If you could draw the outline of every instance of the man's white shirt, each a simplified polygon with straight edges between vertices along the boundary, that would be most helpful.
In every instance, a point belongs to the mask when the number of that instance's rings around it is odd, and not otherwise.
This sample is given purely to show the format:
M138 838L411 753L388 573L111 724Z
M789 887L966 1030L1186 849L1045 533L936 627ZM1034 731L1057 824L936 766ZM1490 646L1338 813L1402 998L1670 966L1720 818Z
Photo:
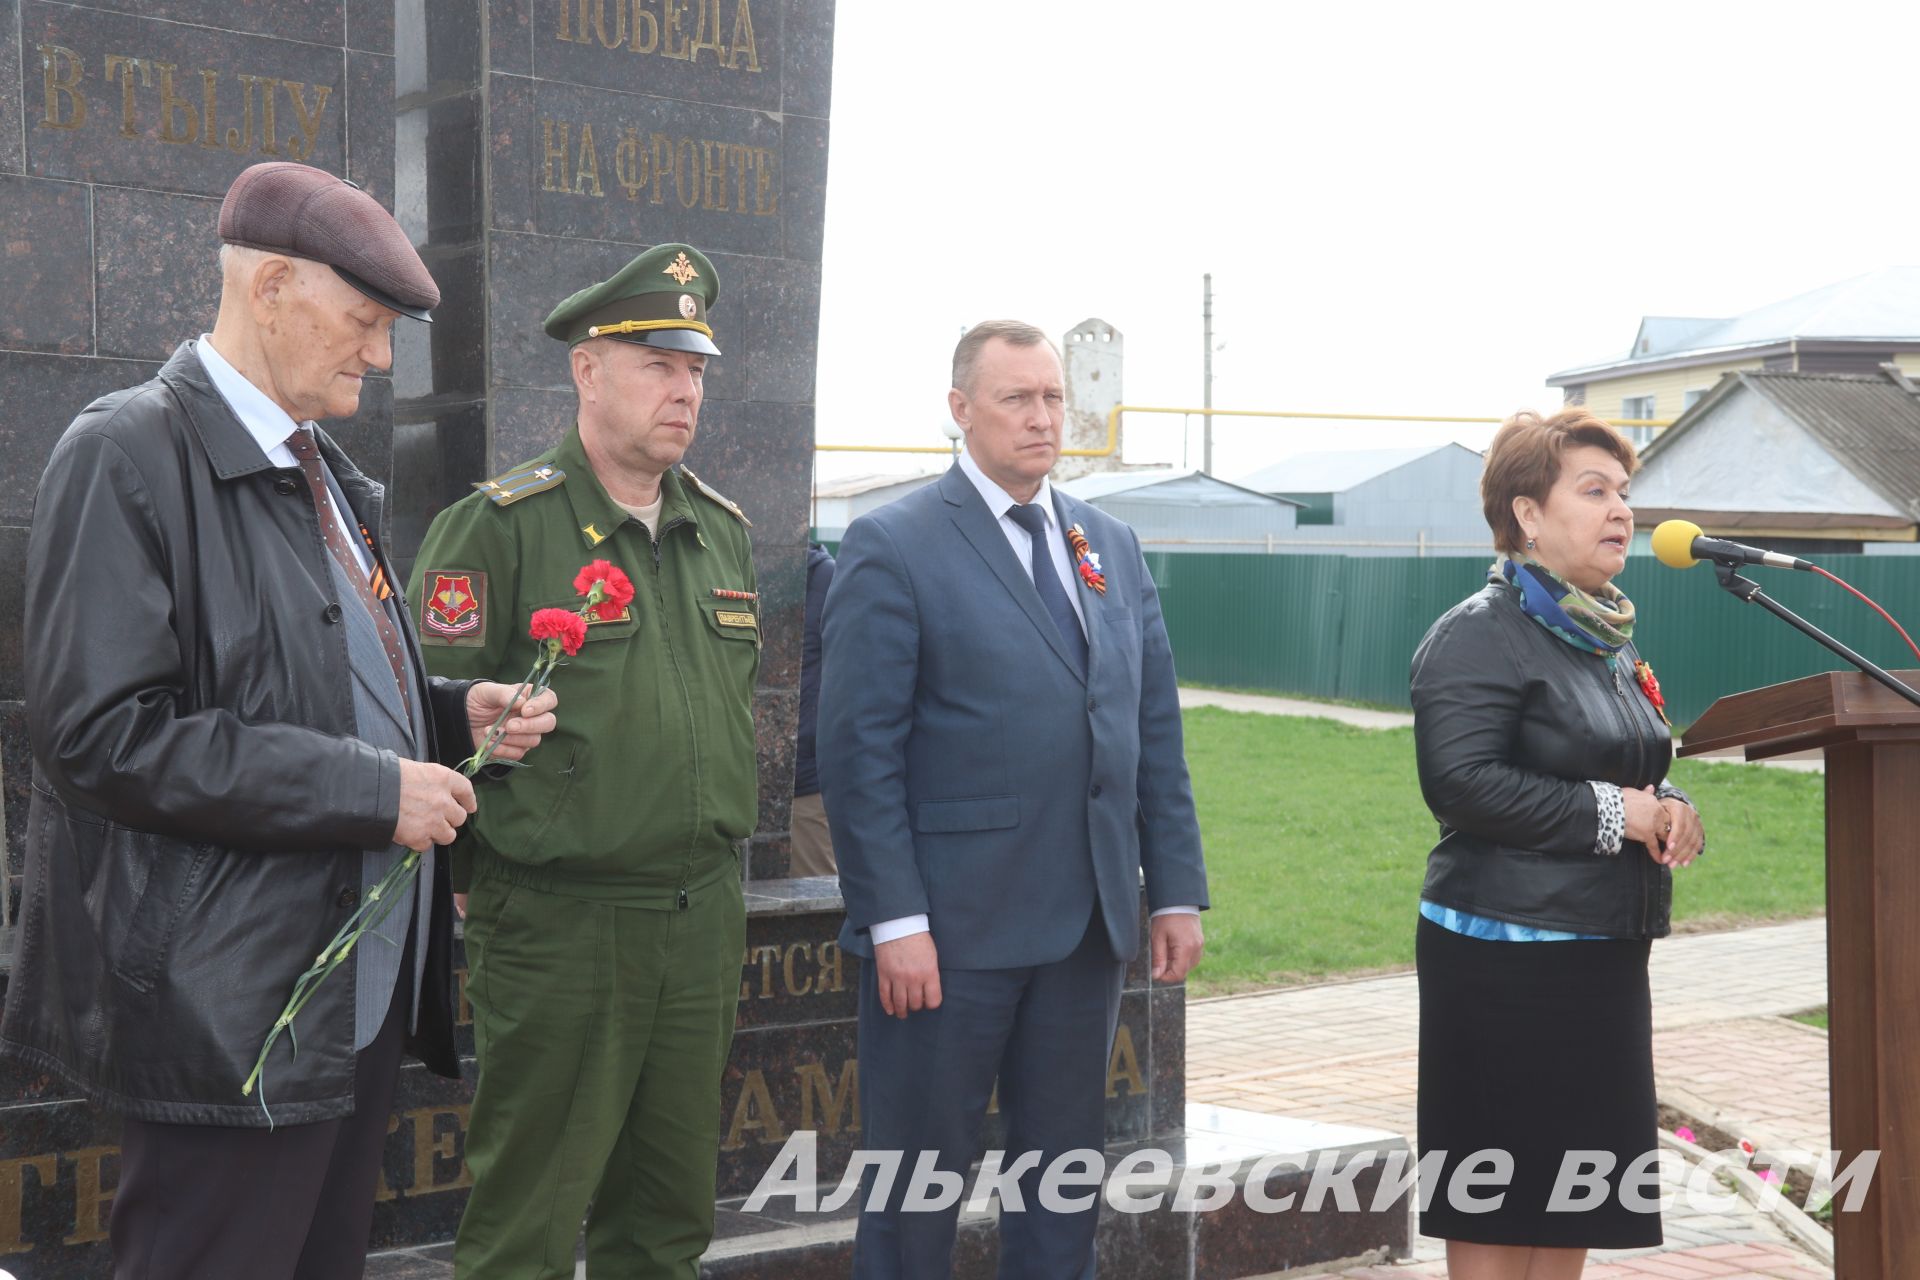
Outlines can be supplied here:
M213 345L210 335L202 334L196 347L202 363L217 391L274 466L297 470L300 465L286 442L299 430L312 428L313 423L296 423L283 409L228 362ZM329 513L356 557L363 574L371 575L374 563L358 531L347 522L344 498L329 474L328 487L332 499Z

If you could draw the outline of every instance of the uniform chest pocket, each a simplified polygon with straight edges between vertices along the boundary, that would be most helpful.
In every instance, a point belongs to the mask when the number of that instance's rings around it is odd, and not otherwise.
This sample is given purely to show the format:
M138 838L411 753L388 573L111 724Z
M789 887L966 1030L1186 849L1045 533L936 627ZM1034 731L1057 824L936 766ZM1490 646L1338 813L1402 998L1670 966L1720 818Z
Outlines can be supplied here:
M743 642L751 644L757 649L761 643L757 615L742 602L720 602L712 605L700 605L710 632L721 639L731 642ZM728 604L734 607L721 607Z
M621 617L607 621L600 620L593 614L588 615L586 644L611 640L629 640L635 635L639 627L639 618L636 602L626 607ZM536 606L536 610L544 608L556 608L571 612L577 612L582 599L577 595L566 600Z

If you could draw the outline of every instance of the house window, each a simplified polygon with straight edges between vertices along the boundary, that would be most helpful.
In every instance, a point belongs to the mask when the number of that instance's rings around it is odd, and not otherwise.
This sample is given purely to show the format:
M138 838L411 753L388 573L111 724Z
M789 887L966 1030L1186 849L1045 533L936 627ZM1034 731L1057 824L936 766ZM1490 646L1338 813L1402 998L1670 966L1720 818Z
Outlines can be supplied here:
M1625 420L1655 418L1655 396L1623 397L1620 417ZM1629 426L1622 428L1623 432L1636 447L1649 443L1653 437L1654 428L1646 426Z
M1685 391L1683 397L1683 411L1690 409L1707 395L1708 391L1704 389Z

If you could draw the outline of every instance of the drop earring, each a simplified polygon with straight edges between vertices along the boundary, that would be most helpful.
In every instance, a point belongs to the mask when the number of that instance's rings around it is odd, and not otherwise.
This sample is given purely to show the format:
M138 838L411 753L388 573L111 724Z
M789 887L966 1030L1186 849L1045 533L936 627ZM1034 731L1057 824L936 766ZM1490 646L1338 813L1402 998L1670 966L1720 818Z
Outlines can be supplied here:
M1525 545L1525 550L1530 552L1535 548L1536 540L1532 538L1528 538Z

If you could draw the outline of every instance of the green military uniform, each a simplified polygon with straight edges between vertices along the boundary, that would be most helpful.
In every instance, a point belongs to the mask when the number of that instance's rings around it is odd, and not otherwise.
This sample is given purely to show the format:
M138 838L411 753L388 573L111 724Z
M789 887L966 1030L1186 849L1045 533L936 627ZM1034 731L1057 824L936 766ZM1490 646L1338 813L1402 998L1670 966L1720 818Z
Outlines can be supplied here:
M416 562L411 594L429 666L437 674L516 682L533 664L537 643L527 634L534 610L578 608L574 577L603 558L625 572L636 593L612 620L593 621L576 656L563 658L551 686L559 693L558 725L520 767L481 783L478 807L452 851L455 887L467 890L468 995L474 1011L479 1077L466 1155L476 1183L459 1231L455 1265L466 1280L540 1280L574 1275L575 1242L590 1201L589 1273L618 1280L694 1276L712 1232L721 1082L733 1028L745 929L736 845L753 831L758 803L752 695L761 647L746 517L682 467L662 475L657 536L611 497L593 472L576 425L554 449L483 484L435 521ZM564 339L590 335L688 350L712 299L712 265L686 246L664 246L566 302L548 323ZM574 336L581 313L613 333Z

